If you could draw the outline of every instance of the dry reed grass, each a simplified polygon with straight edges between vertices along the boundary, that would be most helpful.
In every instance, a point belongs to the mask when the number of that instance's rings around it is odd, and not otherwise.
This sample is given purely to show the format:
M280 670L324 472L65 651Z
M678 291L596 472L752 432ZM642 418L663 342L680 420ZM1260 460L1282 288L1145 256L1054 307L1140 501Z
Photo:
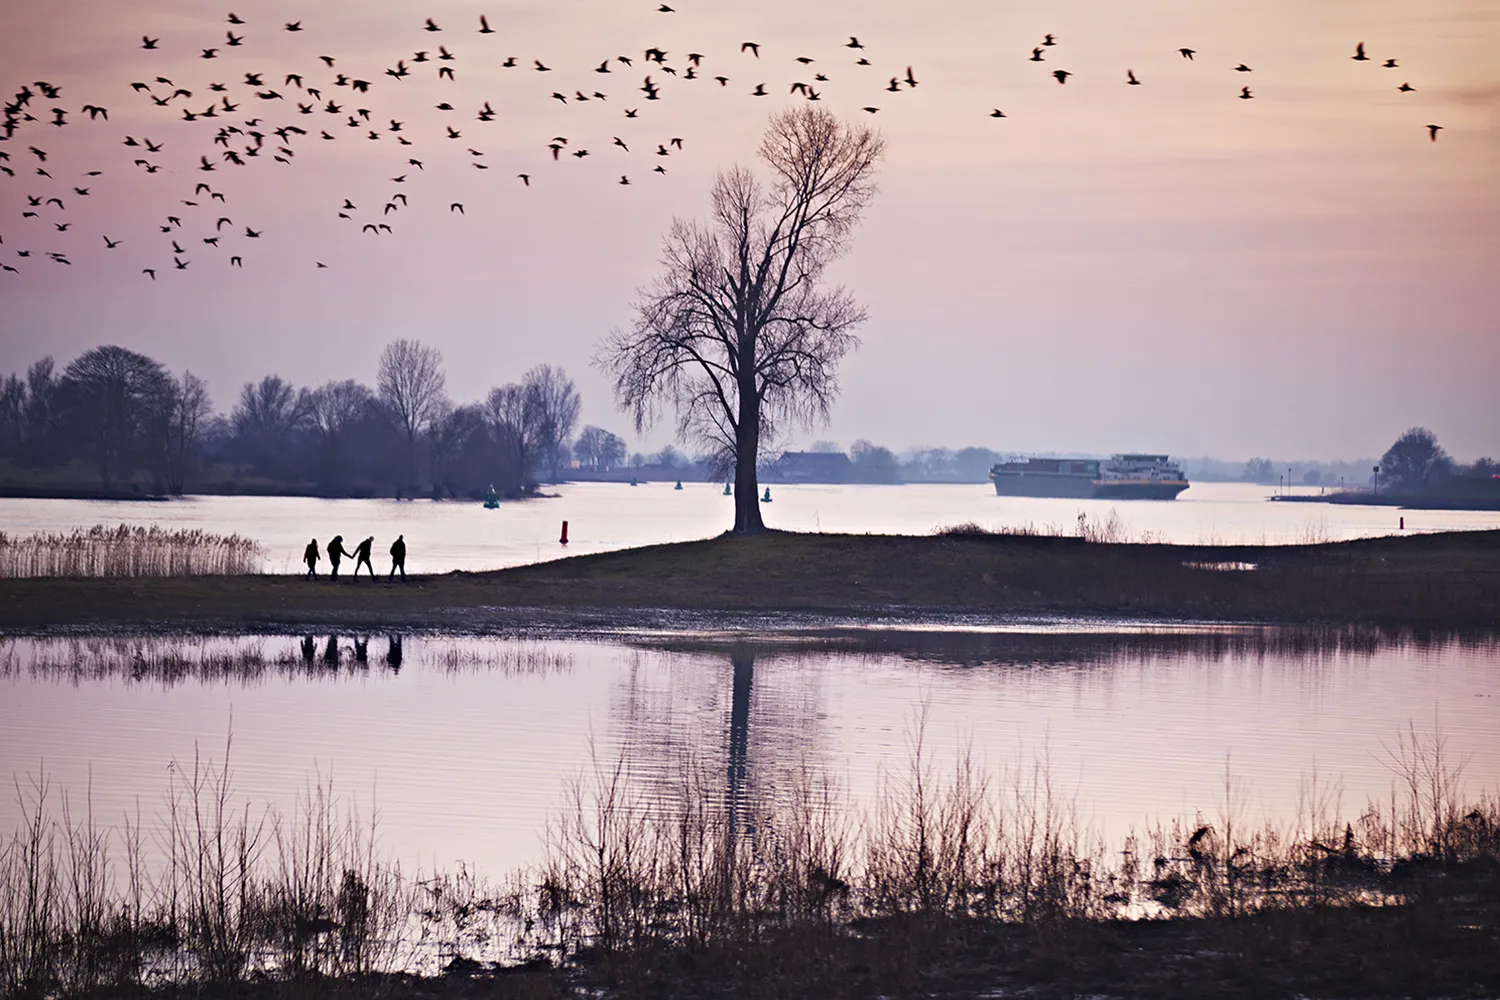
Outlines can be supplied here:
M940 771L925 753L919 723L905 772L890 776L868 808L855 810L839 787L805 770L771 802L726 790L721 768L686 765L667 796L647 797L626 762L596 763L577 778L550 826L544 863L494 886L466 868L412 880L376 856L374 826L316 782L286 817L238 801L229 764L198 760L174 770L163 816L104 827L39 778L18 788L24 821L0 846L0 996L78 996L175 984L218 989L257 983L355 983L416 968L466 975L522 968L590 995L649 996L750 992L762 995L862 995L954 992L955 984L991 988L1022 972L1033 982L1072 983L1118 947L1123 928L1176 927L1175 948L1214 957L1210 975L1255 986L1249 995L1290 995L1255 985L1266 955L1297 945L1282 961L1308 963L1308 935L1369 966L1340 995L1364 995L1359 984L1421 976L1440 987L1456 960L1465 975L1499 975L1464 937L1494 933L1500 858L1500 799L1459 795L1462 762L1452 760L1441 735L1407 729L1386 751L1395 781L1390 802L1370 802L1357 818L1340 816L1332 790L1310 783L1297 816L1285 826L1246 823L1242 795L1226 770L1224 799L1212 814L1158 826L1109 845L1088 830L1071 801L1054 791L1045 757L1012 771L991 775L965 754ZM1357 930L1362 914L1391 914L1398 933L1377 945L1356 932L1329 944L1330 921Z
M262 570L266 553L259 543L239 535L219 535L195 529L168 529L158 526L120 525L112 528L102 525L65 532L13 536L0 532L0 578L64 577L69 578L131 578L253 574Z

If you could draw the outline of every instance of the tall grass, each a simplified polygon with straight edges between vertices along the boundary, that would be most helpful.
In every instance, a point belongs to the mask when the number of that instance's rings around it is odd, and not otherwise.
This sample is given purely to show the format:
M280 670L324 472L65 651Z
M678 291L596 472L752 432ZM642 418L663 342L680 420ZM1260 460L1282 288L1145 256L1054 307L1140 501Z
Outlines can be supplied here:
M375 824L335 797L330 782L313 783L286 817L238 800L229 763L197 759L174 768L161 815L108 827L39 778L16 785L23 819L0 847L0 997L69 996L172 984L357 982L407 970L483 972L498 960L547 975L561 964L593 995L673 995L673 981L701 974L720 992L755 983L761 995L935 992L934 962L967 962L1008 939L1025 943L1011 958L1060 976L1095 950L1118 954L1120 926L1184 926L1189 953L1212 955L1216 976L1258 975L1265 953L1295 945L1281 960L1302 961L1309 933L1326 937L1331 913L1390 913L1403 930L1376 946L1353 932L1338 945L1362 956L1368 977L1433 974L1432 952L1467 954L1464 933L1493 933L1499 908L1500 800L1459 796L1460 762L1451 761L1441 739L1408 729L1390 749L1393 796L1344 818L1327 788L1311 784L1296 817L1284 825L1248 823L1227 767L1224 799L1212 813L1154 826L1111 845L1089 831L1072 802L1052 788L1046 758L991 774L964 754L940 770L925 755L919 726L905 771L890 776L866 808L855 809L837 785L803 769L774 797L726 794L722 768L684 765L666 795L647 795L626 761L598 762L577 777L550 825L544 862L493 886L468 868L411 879L376 854ZM976 974L998 975L992 961Z
M168 529L158 526L121 526L112 528L100 525L64 533L42 533L12 537L0 531L0 578L60 577L95 578L181 577L207 575L240 575L261 572L266 554L259 543L239 535L219 535L196 529Z

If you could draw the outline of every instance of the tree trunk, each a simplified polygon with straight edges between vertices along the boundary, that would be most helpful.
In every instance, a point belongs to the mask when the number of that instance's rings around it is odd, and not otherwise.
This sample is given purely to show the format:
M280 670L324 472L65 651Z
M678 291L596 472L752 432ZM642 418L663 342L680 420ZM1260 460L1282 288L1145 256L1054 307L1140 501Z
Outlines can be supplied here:
M761 515L757 478L757 468L759 436L759 402L752 379L747 386L742 378L738 396L739 413L736 431L735 514L734 533L747 535L763 532L765 528Z

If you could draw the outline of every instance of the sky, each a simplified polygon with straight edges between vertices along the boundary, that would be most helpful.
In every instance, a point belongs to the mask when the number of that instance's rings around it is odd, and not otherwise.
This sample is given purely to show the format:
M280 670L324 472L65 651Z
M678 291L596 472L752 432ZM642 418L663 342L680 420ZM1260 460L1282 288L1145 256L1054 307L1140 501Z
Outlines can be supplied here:
M0 273L0 373L113 342L208 378L218 408L228 410L241 383L273 371L301 386L350 377L372 383L381 347L404 336L441 349L453 399L474 400L540 362L563 366L583 395L582 420L624 433L642 450L671 441L670 423L635 437L591 358L602 336L630 322L636 294L658 272L662 237L673 218L704 218L715 171L753 160L768 115L797 101L790 83L811 82L828 109L885 136L879 195L832 275L869 309L860 349L845 362L831 424L794 432L785 445L868 438L892 447L984 445L1002 450L1330 458L1378 454L1407 426L1427 425L1460 460L1500 450L1500 0L1225 0L934 1L771 0L735 6L696 0L562 0L311 3L306 0L58 0L6 7L0 39L0 94L42 81L63 88L0 146L0 262L17 269ZM265 153L235 168L214 133L262 117ZM180 120L226 98L238 108L210 119ZM372 83L363 95L331 84L337 72ZM244 74L257 73L282 99L259 99ZM689 51L703 54L698 80L685 80ZM284 79L291 72L322 94L315 100ZM662 97L648 102L639 88L649 72ZM159 96L191 90L160 108L133 81ZM910 65L919 84L886 90ZM308 129L282 143L266 126ZM667 50L664 64L645 65L649 46ZM569 139L556 163L547 146L556 135ZM410 76L386 76L403 59Z

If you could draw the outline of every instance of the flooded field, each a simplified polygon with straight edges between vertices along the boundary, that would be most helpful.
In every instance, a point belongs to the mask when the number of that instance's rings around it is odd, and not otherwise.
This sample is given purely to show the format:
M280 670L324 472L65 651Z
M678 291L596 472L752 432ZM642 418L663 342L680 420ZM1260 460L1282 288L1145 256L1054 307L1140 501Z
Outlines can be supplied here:
M381 850L411 870L467 865L495 876L536 863L578 777L618 769L633 795L648 803L674 801L684 775L695 774L711 800L773 803L812 781L835 789L851 817L871 808L882 789L910 779L914 757L942 777L966 754L999 798L1040 780L1081 829L1112 843L1156 823L1224 816L1291 827L1318 814L1357 817L1370 800L1387 800L1402 780L1398 760L1406 743L1441 741L1459 793L1500 788L1500 656L1493 640L1410 640L1363 632L1311 633L1268 630L1089 632L1060 627L978 633L835 630L816 635L666 633L572 641L366 635L185 639L13 639L0 641L0 770L21 784L45 774L54 802L66 791L75 814L87 800L98 823L158 815L196 757L222 763L229 739L235 799L288 812L311 787L328 787L377 823ZM22 818L23 801L0 799L0 829L11 831Z

